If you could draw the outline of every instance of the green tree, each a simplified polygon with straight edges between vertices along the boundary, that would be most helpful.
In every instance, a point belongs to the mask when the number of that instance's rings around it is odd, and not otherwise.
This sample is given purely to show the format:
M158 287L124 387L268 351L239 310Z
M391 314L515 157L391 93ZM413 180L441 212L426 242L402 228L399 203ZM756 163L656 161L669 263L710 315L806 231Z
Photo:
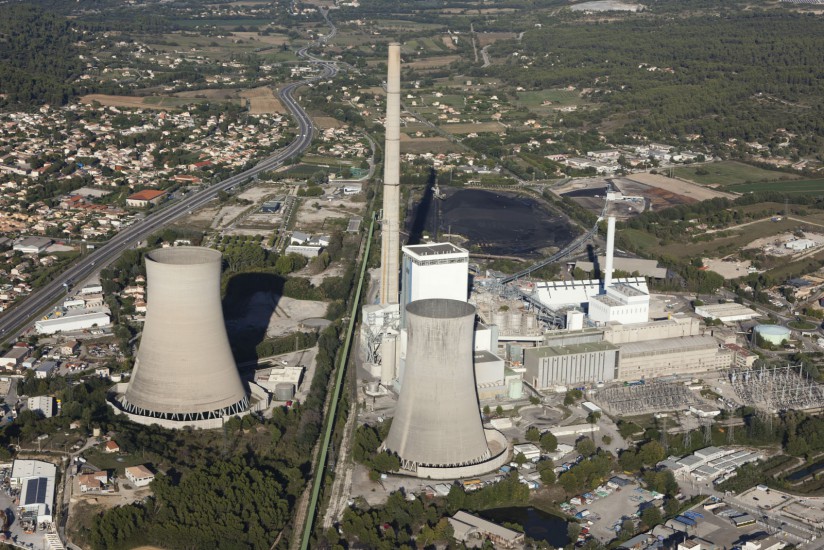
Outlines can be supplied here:
M533 442L538 442L541 436L540 430L536 427L532 426L533 427L528 428L526 432L526 437L527 441Z
M642 511L641 515L641 519L643 523L647 526L651 528L659 524L662 520L662 516L660 511L658 507L653 504Z
M540 445L542 449L547 452L553 452L557 449L558 441L556 436L548 431L540 435Z
M589 437L584 437L579 440L576 444L576 449L579 453L585 457L592 456L596 450L596 446L594 442Z

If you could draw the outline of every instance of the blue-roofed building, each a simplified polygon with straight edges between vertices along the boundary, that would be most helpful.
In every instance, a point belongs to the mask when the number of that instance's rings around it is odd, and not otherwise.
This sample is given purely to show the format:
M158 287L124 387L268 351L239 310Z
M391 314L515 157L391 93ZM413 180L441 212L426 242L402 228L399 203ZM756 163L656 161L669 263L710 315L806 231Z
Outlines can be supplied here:
M23 520L27 520L38 523L51 523L53 519L53 511L55 491L56 466L48 462L33 460L14 460L10 479L11 485L20 489L20 502L18 508L19 517Z

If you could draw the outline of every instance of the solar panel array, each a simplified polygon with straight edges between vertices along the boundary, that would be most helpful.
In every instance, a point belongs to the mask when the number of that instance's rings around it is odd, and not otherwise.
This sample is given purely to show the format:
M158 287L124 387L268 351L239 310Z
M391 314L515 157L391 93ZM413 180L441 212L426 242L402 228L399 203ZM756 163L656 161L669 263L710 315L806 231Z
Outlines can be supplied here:
M45 503L46 494L48 483L48 479L43 477L38 478L28 479L26 487L26 497L23 505L27 505L41 503Z

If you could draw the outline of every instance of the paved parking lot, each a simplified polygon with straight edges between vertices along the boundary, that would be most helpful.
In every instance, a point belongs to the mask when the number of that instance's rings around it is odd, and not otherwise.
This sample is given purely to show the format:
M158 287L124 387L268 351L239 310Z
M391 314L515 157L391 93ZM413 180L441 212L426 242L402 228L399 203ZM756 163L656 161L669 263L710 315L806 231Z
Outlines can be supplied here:
M595 500L590 504L583 504L576 507L579 511L587 508L591 513L600 518L593 521L589 532L596 538L604 542L611 540L617 535L613 527L616 523L620 524L623 518L633 516L641 504L652 500L652 494L647 491L636 491L641 487L634 482L616 491L606 497Z

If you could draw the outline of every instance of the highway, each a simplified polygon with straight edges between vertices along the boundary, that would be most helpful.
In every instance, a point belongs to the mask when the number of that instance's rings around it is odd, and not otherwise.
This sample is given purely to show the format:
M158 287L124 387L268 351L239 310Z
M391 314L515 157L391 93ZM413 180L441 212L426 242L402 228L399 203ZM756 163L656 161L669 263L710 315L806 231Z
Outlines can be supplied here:
M311 119L294 98L294 92L300 87L317 81L334 77L339 70L335 64L314 57L307 53L308 46L298 51L298 55L322 66L323 70L318 76L285 85L278 93L279 100L289 111L298 126L297 136L289 145L263 160L250 169L174 201L148 217L124 229L106 243L68 268L56 279L37 290L10 310L0 315L0 344L17 337L39 315L60 301L68 291L64 283L81 283L98 270L114 262L126 249L136 246L139 241L215 199L219 191L227 191L260 173L280 167L286 160L302 154L311 144L314 128Z

